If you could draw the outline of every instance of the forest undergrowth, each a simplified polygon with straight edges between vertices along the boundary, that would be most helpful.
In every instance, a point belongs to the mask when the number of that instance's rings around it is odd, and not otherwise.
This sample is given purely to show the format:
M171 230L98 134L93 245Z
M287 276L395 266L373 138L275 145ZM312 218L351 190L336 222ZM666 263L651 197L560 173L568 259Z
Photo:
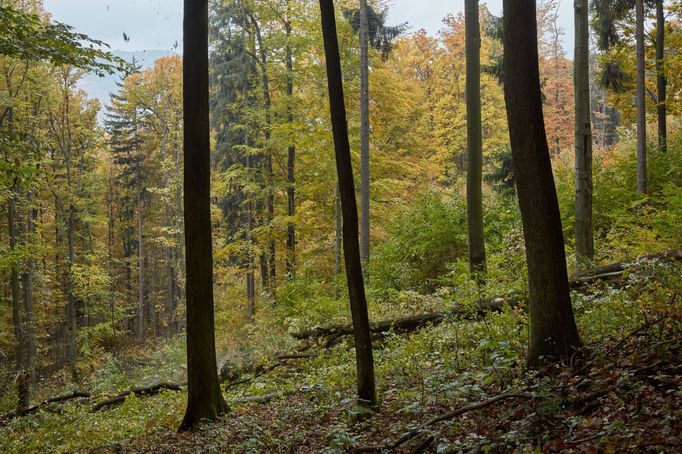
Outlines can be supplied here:
M680 392L682 316L682 265L678 262L639 260L626 269L623 285L593 284L587 293L574 293L574 305L585 347L573 356L569 369L557 364L532 373L525 368L526 316L522 307L508 308L476 321L452 319L409 335L391 334L376 339L377 374L381 403L375 414L367 414L353 399L354 355L347 341L327 349L311 344L300 357L279 360L265 355L253 370L230 378L222 386L232 410L217 423L208 425L193 434L175 434L185 403L185 393L168 391L152 397L128 397L122 405L92 412L93 399L50 404L35 414L3 423L0 451L7 452L349 452L619 452L659 452L680 445L682 396ZM121 389L153 369L157 372L145 380L170 379L181 355L171 343L117 384L112 379L90 390ZM101 372L101 376L117 376L110 370ZM427 422L443 414L443 421ZM466 408L482 402L481 408Z

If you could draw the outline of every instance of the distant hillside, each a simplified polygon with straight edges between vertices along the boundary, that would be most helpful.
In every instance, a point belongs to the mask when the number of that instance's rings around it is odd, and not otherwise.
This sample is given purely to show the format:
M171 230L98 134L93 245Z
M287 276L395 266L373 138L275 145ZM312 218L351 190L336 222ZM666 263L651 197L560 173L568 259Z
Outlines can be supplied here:
M94 74L87 74L79 83L80 88L86 91L91 98L97 98L102 103L102 109L98 117L102 121L105 106L109 104L110 98L110 94L117 91L116 82L120 80L120 75L116 74L103 77L99 77ZM150 67L156 59L166 56L173 55L173 52L155 49L135 51L113 51L113 54L124 59L129 62L132 62L133 58L144 68Z

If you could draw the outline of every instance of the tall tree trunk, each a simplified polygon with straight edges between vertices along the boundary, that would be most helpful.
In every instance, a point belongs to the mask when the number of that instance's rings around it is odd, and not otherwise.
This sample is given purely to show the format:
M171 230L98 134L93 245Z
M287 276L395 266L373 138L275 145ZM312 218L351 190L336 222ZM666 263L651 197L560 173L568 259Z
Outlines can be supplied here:
M341 273L341 268L342 242L343 238L342 231L342 221L340 191L338 182L336 186L335 197L335 274L338 275Z
M77 351L77 333L78 327L77 318L76 303L74 294L72 273L75 262L74 232L75 228L75 206L70 200L67 224L67 259L66 274L67 306L67 321L69 337L68 342L68 360L73 380L77 379L76 361Z
M33 279L35 263L33 257L29 256L26 261L24 272L22 274L23 300L23 336L25 344L25 362L24 367L27 384L33 382L35 378L35 349L33 311ZM33 205L34 200L33 191L29 190L27 196L27 208L26 235L25 239L26 243L33 243L34 239L37 211Z
M26 357L23 321L22 312L22 302L20 292L20 283L17 260L13 256L10 279L10 290L12 301L12 315L16 345L16 366L18 375L21 379L25 373ZM17 179L15 177L8 200L7 213L9 244L11 252L15 252L18 245L16 202L18 191ZM18 382L18 410L24 410L29 406L30 396L22 380Z
M658 140L659 150L665 152L667 148L667 126L666 93L667 83L666 79L664 62L665 54L665 27L664 4L663 0L656 0L656 25L657 29L656 36L656 61L657 83L657 109L658 131Z
M287 213L289 220L287 227L287 257L286 266L288 277L292 279L295 275L295 264L296 260L295 249L296 244L295 231L295 226L292 219L295 214L295 159L296 149L293 138L293 59L291 45L291 35L292 27L288 16L285 23L286 40L286 83L287 105L287 120L290 129L289 136L290 143L288 147L287 164ZM287 0L287 16L289 13L289 0Z
M266 113L266 124L264 132L265 142L268 148L266 153L264 166L265 170L267 189L266 212L266 222L268 226L269 238L268 250L263 275L267 275L265 286L274 289L276 273L276 250L272 224L274 217L274 181L272 157L272 152L270 148L271 128L272 117L271 117L272 105L269 86L269 78L267 72L267 54L264 45L260 28L257 21L254 16L250 16L255 32L260 54L261 75L264 101Z
M63 118L64 124L62 128L66 133L64 146L65 162L67 177L67 186L69 202L67 225L67 253L66 280L67 305L66 310L67 322L69 338L68 341L68 362L74 382L78 379L78 375L76 366L77 354L77 340L78 322L77 317L76 302L74 294L73 273L73 267L75 263L75 206L74 202L75 192L73 188L73 155L70 116L70 103L68 83L67 79L68 74L64 73L64 113Z
M113 164L111 164L109 171L109 188L106 195L108 218L108 233L107 238L108 260L108 265L109 277L111 281L109 292L109 301L110 321L113 333L116 335L115 297L116 287L116 274L113 256L114 256L115 221L114 214L114 193L113 195L114 185Z
M184 244L184 230L183 189L180 184L175 184L175 207L176 229L175 261L176 279L175 281L176 285L176 307L183 301L185 301L186 290L186 286L182 284L180 273L186 267ZM181 153L180 148L174 140L174 154L175 166L178 173L185 172L180 164ZM183 320L174 319L174 331L179 332L182 328L181 323Z
M166 326L165 329L165 335L170 338L174 333L174 321L176 278L174 266L174 258L173 254L175 247L169 244L165 249L166 300L164 306ZM170 191L171 189L169 170L170 166L166 165L170 159L167 155L167 146L169 131L165 121L162 124L162 139L160 145L161 156L164 163L163 168L163 184L164 188ZM171 231L174 223L172 205L172 199L170 196L164 200L165 222L166 227Z
M576 204L575 209L575 232L576 252L579 265L594 257L593 225L592 220L592 195L593 191L592 174L592 144L589 71L589 27L588 0L575 0L574 9L575 42L574 61L575 131Z
M465 0L466 83L467 139L467 216L470 270L479 281L486 270L486 258L483 225L482 182L482 141L480 71L480 33L478 0Z
M183 57L184 163L184 203L186 266L187 360L188 392L187 408L180 427L180 431L191 430L202 420L214 420L229 409L218 384L214 324L213 271L212 241L210 209L210 158L208 44L208 0L184 0L183 47Z
M352 315L356 355L358 397L374 406L377 402L372 346L360 255L358 232L358 218L345 108L340 58L338 45L333 0L320 0L321 20L326 61L330 108L343 219L343 242L347 281Z
M249 201L247 204L247 209L246 230L245 235L246 237L247 249L246 292L247 300L247 310L249 315L254 317L256 310L255 293L254 252L253 254L254 247L252 233L254 225L253 216L253 202ZM247 172L252 171L251 166L250 159L247 155L246 162ZM249 145L247 139L247 148Z
M67 286L65 278L65 274L62 268L62 260L63 240L62 229L60 228L63 224L63 214L62 205L57 193L54 193L54 240L55 244L54 253L54 265L55 263L54 273L55 279L61 284L64 295L67 295ZM66 323L58 329L58 335L54 336L53 341L54 341L53 348L57 352L55 364L54 363L55 370L61 370L68 361L66 355L68 348L68 343L66 339ZM54 163L56 158L53 153L51 157ZM54 314L57 319L61 318L59 314ZM56 167L53 163L53 172L56 172Z
M361 202L360 245L361 260L367 272L367 263L369 259L370 249L370 161L369 134L369 80L368 51L369 31L367 5L367 0L360 0L360 9L359 13L360 25L360 115L361 158L360 163L361 180L360 197Z
M505 96L514 171L525 239L529 289L530 335L528 357L529 366L534 367L558 357L565 357L573 353L581 344L574 318L570 298L560 214L549 154L544 123L538 63L536 5L535 0L504 0L503 7Z
M138 249L137 253L138 257L138 297L137 330L137 336L138 342L145 343L145 330L146 326L145 319L145 307L144 268L143 232L143 207L140 180L140 171L138 168L138 186L136 198L137 212L137 243Z
M636 80L637 132L637 191L641 193L646 193L647 189L646 162L646 111L645 88L645 53L644 30L644 9L643 0L636 0L635 6L636 14L636 57L637 61Z

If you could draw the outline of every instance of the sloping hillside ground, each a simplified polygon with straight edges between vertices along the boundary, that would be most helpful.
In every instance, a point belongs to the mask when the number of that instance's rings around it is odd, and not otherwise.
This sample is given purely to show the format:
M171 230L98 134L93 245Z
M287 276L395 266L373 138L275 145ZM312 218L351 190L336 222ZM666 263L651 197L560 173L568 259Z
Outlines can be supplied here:
M232 375L223 388L233 410L216 424L207 425L195 434L176 434L185 403L185 392L168 391L152 397L129 397L123 404L91 413L95 399L50 404L34 414L10 420L0 431L0 452L347 452L673 452L682 442L682 360L682 265L680 261L641 260L629 266L617 289L601 282L590 285L588 293L574 293L575 310L585 347L567 368L557 364L533 373L524 368L527 320L522 307L509 308L476 321L452 319L407 335L389 334L377 340L376 369L381 405L374 415L365 415L354 403L354 355L347 340L330 348L311 346L306 353L290 359L262 358L250 374ZM172 361L172 346L152 361Z

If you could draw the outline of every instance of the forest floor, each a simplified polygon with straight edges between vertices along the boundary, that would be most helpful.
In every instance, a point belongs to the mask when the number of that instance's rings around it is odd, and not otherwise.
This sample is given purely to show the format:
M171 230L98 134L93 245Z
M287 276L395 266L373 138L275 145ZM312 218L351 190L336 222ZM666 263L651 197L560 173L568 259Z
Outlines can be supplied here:
M179 453L210 452L262 453L381 452L420 453L531 452L678 452L682 440L682 263L644 263L628 270L625 284L614 289L603 283L594 284L588 294L573 294L576 316L585 347L567 364L554 364L533 372L524 368L527 320L522 308L508 308L479 320L450 319L407 335L390 333L377 341L375 353L377 385L381 403L376 413L368 414L355 404L353 348L348 340L329 348L310 344L309 356L282 360L263 358L259 367L223 383L223 389L232 410L215 423L205 425L193 433L176 433L186 400L185 392L169 391L150 397L129 397L123 404L93 413L92 400L51 405L33 415L14 419L0 427L0 452L120 452Z
M511 452L522 451L559 452L673 452L682 445L682 354L679 326L681 313L653 319L623 338L586 347L583 358L571 370L559 365L547 367L521 385L512 387L502 395L516 392L521 397L510 397L479 409L471 408L473 402L458 407L423 399L418 417L402 410L404 403L392 387L406 384L386 382L382 386L383 400L377 413L347 429L338 423L351 420L354 409L350 400L333 408L319 408L314 392L301 392L263 403L236 406L231 414L193 434L168 433L155 437L134 439L115 449L106 446L101 452L198 452L207 451L316 453L335 450L353 452ZM419 421L427 422L435 416L446 415L464 407L464 412L424 427L419 427ZM491 393L480 401L486 403L502 394ZM411 389L418 391L423 384L412 382ZM412 429L418 433L403 443ZM343 394L352 395L353 389L348 389Z

